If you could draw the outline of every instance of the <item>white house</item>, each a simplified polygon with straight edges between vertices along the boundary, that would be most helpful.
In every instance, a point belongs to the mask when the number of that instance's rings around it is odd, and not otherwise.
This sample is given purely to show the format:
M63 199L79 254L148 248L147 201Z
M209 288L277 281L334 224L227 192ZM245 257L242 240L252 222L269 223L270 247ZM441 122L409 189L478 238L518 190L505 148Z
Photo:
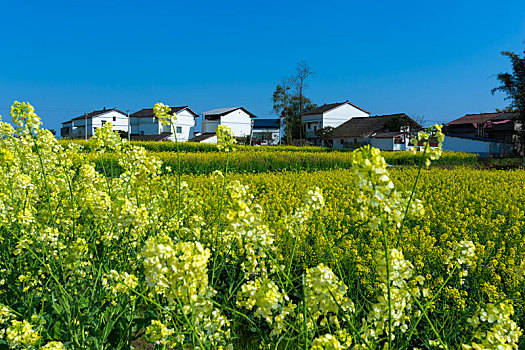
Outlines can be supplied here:
M252 138L252 144L267 145L278 145L280 142L280 134L281 128L280 123L280 119L254 119L253 123Z
M93 136L96 129L102 127L105 123L112 122L112 130L119 130L124 132L128 132L128 117L125 113L115 108L109 109L104 108L103 110L94 111L62 123L61 134L62 137L73 138L89 138Z
M252 131L252 119L257 117L243 107L231 107L229 108L224 108L214 109L203 113L202 126L202 134L214 133L218 125L225 125L231 129L235 137L243 137L250 136Z
M338 103L326 104L307 112L303 113L302 122L305 128L306 139L316 144L320 142L319 138L316 134L317 130L328 127L332 127L335 128L355 117L369 117L370 113L363 109L347 101L346 102Z
M171 113L176 113L176 119L172 120L174 129L172 131L172 125L162 125L158 119L154 114L153 109L143 109L130 115L131 138L135 140L147 140L162 141L166 140L184 142L189 140L193 135L193 129L195 125L195 119L199 116L187 106L171 107Z

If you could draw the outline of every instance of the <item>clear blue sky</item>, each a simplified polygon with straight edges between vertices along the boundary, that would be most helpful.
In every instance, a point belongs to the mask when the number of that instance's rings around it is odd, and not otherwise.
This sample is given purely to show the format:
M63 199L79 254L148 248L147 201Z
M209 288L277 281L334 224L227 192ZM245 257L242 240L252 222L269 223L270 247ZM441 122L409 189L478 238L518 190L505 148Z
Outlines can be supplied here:
M244 0L240 1L73 1L2 1L0 16L0 114L10 121L8 108L14 100L31 102L44 120L45 127L59 129L60 122L104 106L133 111L152 107L157 100L172 105L188 105L198 113L218 107L243 106L261 117L273 117L271 95L279 80L293 74L297 62L304 60L315 70L305 94L318 104L349 100L374 114L404 112L431 122L452 120L466 113L487 112L506 105L502 94L491 95L490 89L497 85L494 74L511 70L508 60L499 53L504 49L522 53L525 48L525 1L307 1Z

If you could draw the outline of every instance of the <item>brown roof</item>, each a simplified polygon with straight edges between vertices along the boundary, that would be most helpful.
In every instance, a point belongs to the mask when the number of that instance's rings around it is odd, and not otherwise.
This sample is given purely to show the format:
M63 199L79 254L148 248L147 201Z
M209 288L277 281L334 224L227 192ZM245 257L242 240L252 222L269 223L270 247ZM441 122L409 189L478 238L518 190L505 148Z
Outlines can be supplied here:
M96 110L87 114L87 118L89 119L99 115L103 114L113 111L119 112L125 116L127 114L115 108L109 109L105 109L105 108L102 110ZM74 120L86 119L86 115L82 115L71 119ZM68 123L66 122L65 122L61 124Z
M141 118L150 117L154 117L153 108L148 108L150 109L143 109L139 111L135 112L130 115L130 117L136 117ZM181 106L177 107L170 107L172 113L177 113L183 110L188 110L194 117L198 117L198 115L187 106Z
M330 138L364 138L378 132L390 132L387 127L387 122L393 118L399 117L406 118L415 128L422 128L419 124L414 121L404 113L395 114L366 117L354 117L333 130L329 135ZM399 134L398 130L394 130L396 135Z
M307 112L303 113L303 115L307 115L322 114L336 108L345 104L348 104L368 114L370 114L369 112L353 104L348 101L340 103L325 104L321 106Z
M448 125L472 124L484 123L489 120L498 116L503 113L498 112L494 112L492 113L470 114L466 114L466 115L450 122L446 124Z
M172 134L171 132L163 132L163 133L155 135L130 135L130 139L136 141L164 141L168 139Z
M511 120L515 120L519 118L519 112L504 112L491 119L491 121Z

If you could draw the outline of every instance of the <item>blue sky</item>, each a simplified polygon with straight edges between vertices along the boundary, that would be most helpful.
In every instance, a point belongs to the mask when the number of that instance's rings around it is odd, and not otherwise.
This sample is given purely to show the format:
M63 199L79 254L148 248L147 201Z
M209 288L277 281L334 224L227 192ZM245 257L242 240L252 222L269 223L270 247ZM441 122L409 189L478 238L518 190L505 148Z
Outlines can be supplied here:
M502 94L491 95L490 90L497 85L495 74L511 70L508 60L499 53L503 50L525 51L525 1L331 1L153 1L72 1L50 1L3 1L0 16L0 114L9 121L9 107L14 100L29 101L36 107L46 127L59 130L60 122L96 109L115 107L133 112L142 108L151 108L157 100L172 105L188 105L198 113L220 107L243 106L261 117L273 117L271 96L276 84L293 73L297 62L304 60L315 70L305 94L318 104L349 100L374 114L403 112L430 122L449 121L466 113L487 112L507 105Z

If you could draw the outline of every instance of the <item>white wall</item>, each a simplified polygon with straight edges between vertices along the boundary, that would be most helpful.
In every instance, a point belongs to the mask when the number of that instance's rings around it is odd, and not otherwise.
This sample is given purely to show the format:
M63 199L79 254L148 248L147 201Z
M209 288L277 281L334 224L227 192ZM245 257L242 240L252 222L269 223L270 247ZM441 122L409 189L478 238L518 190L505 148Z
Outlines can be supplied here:
M306 136L310 138L316 138L315 131L327 127L331 127L335 128L354 117L367 117L370 115L346 103L322 114L306 115L302 117L302 123L306 124Z
M334 109L324 113L323 119L323 123L322 127L337 127L354 117L367 117L370 115L348 104L344 104Z
M251 130L252 124L250 115L245 112L241 109L237 109L221 117L221 124L226 126L230 128L232 132L235 137L243 137L251 135Z
M483 157L485 156L503 154L509 152L502 143L469 139L456 137L447 135L444 140L442 148L445 151L451 151L472 153L476 153Z
M231 129L235 137L243 137L251 135L251 128L252 124L250 115L245 112L242 109L238 109L231 112L220 117L220 120L206 120L206 118L203 118L202 125L202 133L211 133L215 132L218 125L225 125Z
M349 143L354 143L354 141L358 141L356 142L361 145L366 143L366 140L362 138L358 138L354 140L354 138L334 138L333 141L333 147L337 149L345 148L344 147L343 142L348 144Z
M217 143L217 136L215 135L202 141L200 142L203 143Z
M175 114L177 119L173 121L174 126L174 130L171 131L176 134L176 140L179 142L186 142L189 138L193 137L192 130L195 125L195 119L193 114L186 110L183 110ZM173 135L169 138L171 141L175 141L175 135ZM177 134L177 127L181 127L181 132Z
M382 150L387 150L391 151L394 150L394 142L393 138L371 138L370 142L371 146Z
M102 127L103 122L108 123L112 123L112 130L128 131L128 120L127 116L115 111L109 111L109 112L95 116L91 118L92 124L91 129L88 126L88 130L91 130L91 132L94 133L96 129Z
M193 137L192 130L195 125L195 119L193 114L186 110L176 113L176 120L173 120L174 127L173 131L171 124L167 125L162 125L156 117L135 117L131 118L131 126L132 134L141 135L157 135L164 132L176 133L176 138L173 134L168 138L171 141L186 142L189 138ZM181 132L177 134L177 127L181 127Z

